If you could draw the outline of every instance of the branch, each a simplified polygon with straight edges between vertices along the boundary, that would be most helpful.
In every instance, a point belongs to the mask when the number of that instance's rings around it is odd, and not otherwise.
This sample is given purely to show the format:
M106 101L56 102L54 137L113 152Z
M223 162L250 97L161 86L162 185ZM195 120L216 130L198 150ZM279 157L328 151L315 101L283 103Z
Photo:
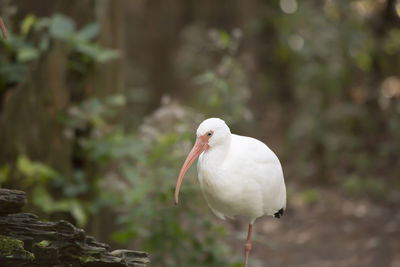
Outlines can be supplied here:
M1 31L2 33L4 38L7 39L8 37L5 25L3 20L0 15L0 25Z

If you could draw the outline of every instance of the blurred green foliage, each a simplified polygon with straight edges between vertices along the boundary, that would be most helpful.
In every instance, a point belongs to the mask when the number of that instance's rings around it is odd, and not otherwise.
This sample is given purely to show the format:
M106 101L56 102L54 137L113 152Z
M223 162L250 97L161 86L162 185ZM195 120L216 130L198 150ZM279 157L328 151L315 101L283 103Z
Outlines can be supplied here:
M28 63L39 59L40 55L49 50L52 40L59 40L67 45L70 53L69 67L74 71L81 73L85 73L93 63L103 63L116 58L119 56L118 51L103 48L94 41L99 32L99 27L98 23L92 23L85 26L81 29L77 31L74 21L70 18L61 14L55 14L51 17L47 18L39 18L33 15L28 15L22 22L18 34L10 31L8 40L0 39L0 77L0 90L4 90L7 85L14 84L22 81L24 77Z
M191 97L191 105L208 117L221 117L231 126L241 121L249 121L253 118L252 113L248 106L251 93L250 92L249 83L244 68L239 59L239 49L243 32L239 29L234 29L230 32L215 29L207 30L202 27L193 26L188 28L185 34L186 39L178 57L177 66L183 76L190 80L191 89L195 92Z
M283 159L290 162L289 175L294 174L294 178L317 182L344 184L344 188L354 188L345 192L355 192L354 187L360 187L355 191L378 192L379 199L390 199L398 188L399 164L395 163L400 145L399 98L391 94L385 94L385 88L398 92L399 84L395 77L399 73L393 70L398 64L399 57L397 28L392 25L389 17L382 16L385 5L372 1L358 1L350 3L346 1L326 1L320 6L312 2L298 2L297 11L289 15L274 15L260 21L260 31L269 30L273 23L277 41L274 45L273 54L268 54L274 65L269 69L283 65L280 69L287 68L284 82L275 72L262 74L264 80L268 81L265 87L267 95L284 93L285 104L282 117L289 116L285 139L285 155ZM290 89L282 90L273 90L281 85ZM272 12L271 5L265 4L265 10ZM397 189L392 190L381 184L389 184ZM265 101L272 104L275 100Z
M178 265L191 266L238 266L228 247L221 240L225 232L224 228L211 224L210 216L197 185L187 181L181 195L182 200L178 207L174 206L172 197L177 174L186 154L181 143L191 144L193 129L176 118L167 116L166 120L175 120L177 124L169 124L162 132L158 128L158 124L148 125L144 124L143 130L136 133L127 132L126 127L120 123L119 116L127 103L126 95L116 94L104 98L90 97L71 105L59 118L64 127L64 133L74 146L72 156L75 163L71 174L63 173L41 162L32 160L21 154L16 161L16 171L19 178L21 188L31 192L31 202L43 218L50 218L56 214L69 217L82 227L90 227L90 221L102 219L101 213L106 209L117 214L115 221L118 230L112 233L110 237L114 242L127 245L132 243L142 249L150 251L153 265L174 266ZM57 14L49 18L37 18L30 15L23 21L19 35L11 34L10 41L3 41L3 47L8 53L4 66L18 65L23 70L15 80L10 81L7 71L0 73L6 82L20 82L24 77L27 64L38 60L41 54L51 49L50 43L54 40L59 40L68 46L70 71L77 71L84 75L88 75L87 67L96 62L102 63L112 59L119 54L112 50L101 48L94 40L99 30L97 23L90 24L77 31L74 22L64 15ZM235 84L244 77L240 66L235 58L233 45L237 45L228 33L215 31L223 45L216 48L221 50L221 62L216 64L222 68L226 68L226 74L222 76L214 71L201 74L195 79L199 86L216 86L217 90L215 94L201 96L207 103L206 107L222 114L227 109L233 114L231 121L238 120L244 107L243 99L238 95L233 103L223 104L222 99L236 93ZM191 111L179 110L184 108L166 105L164 109L192 114L185 121L194 120L199 123L197 113ZM4 165L1 170L1 182L8 184L9 165ZM146 132L150 132L151 140L146 140ZM197 203L203 201L203 209L199 209ZM33 41L38 35L41 41Z
M156 265L163 264L170 266L181 264L193 266L226 266L229 250L217 239L224 231L212 225L208 217L201 213L196 204L202 199L196 185L186 183L182 198L188 201L181 201L178 209L173 203L172 198L177 172L184 159L184 153L176 149L181 143L191 138L191 129L187 128L183 131L175 131L174 125L169 125L169 130L156 135L150 140L143 139L139 134L131 134L127 132L117 123L111 121L117 107L125 104L124 96L116 95L101 101L97 99L90 99L84 102L78 107L71 108L66 123L70 129L90 129L89 133L79 141L82 153L81 160L91 162L99 168L97 178L91 181L91 186L95 191L91 200L91 204L86 203L86 207L92 206L91 212L98 213L101 205L111 208L119 213L116 220L119 230L112 234L112 240L126 245L134 240L141 240L138 244L141 248L151 251L152 262ZM193 228L197 228L198 234L193 234ZM188 250L196 253L181 253ZM97 209L93 209L93 205L97 205ZM67 185L61 187L67 189Z

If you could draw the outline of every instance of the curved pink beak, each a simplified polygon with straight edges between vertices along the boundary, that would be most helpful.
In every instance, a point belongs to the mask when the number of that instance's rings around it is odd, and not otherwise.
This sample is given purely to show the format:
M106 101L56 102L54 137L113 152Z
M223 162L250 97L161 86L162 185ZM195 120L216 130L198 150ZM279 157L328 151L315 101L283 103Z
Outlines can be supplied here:
M208 138L205 136L201 136L196 139L196 143L195 144L188 155L180 171L175 190L175 195L174 193L175 200L175 204L178 204L179 195L179 191L181 186L182 181L186 173L195 160L198 158L201 153L209 147L208 142Z

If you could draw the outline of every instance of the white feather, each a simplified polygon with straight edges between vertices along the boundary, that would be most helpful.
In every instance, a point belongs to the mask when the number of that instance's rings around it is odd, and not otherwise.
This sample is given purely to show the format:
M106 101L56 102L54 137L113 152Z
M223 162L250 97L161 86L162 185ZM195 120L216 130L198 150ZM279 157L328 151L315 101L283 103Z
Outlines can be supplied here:
M254 223L255 219L264 215L273 215L281 209L286 207L286 190L281 165L276 155L265 144L258 140L253 138L231 134L229 129L223 120L213 118L205 121L198 128L197 135L199 136L210 130L214 132L213 136L209 139L210 148L203 152L200 156L198 162L198 178L202 192L209 206L215 215L223 220L226 217L232 218L235 216L244 216L248 218L250 223Z

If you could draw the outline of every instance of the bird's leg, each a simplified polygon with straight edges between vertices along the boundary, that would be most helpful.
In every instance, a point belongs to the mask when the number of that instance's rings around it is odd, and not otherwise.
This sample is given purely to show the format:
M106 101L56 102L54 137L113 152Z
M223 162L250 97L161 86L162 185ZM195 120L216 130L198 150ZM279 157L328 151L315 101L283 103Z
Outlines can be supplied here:
M245 267L249 266L248 265L248 260L250 252L252 246L251 242L252 228L252 224L249 224L248 233L247 239L245 245Z

